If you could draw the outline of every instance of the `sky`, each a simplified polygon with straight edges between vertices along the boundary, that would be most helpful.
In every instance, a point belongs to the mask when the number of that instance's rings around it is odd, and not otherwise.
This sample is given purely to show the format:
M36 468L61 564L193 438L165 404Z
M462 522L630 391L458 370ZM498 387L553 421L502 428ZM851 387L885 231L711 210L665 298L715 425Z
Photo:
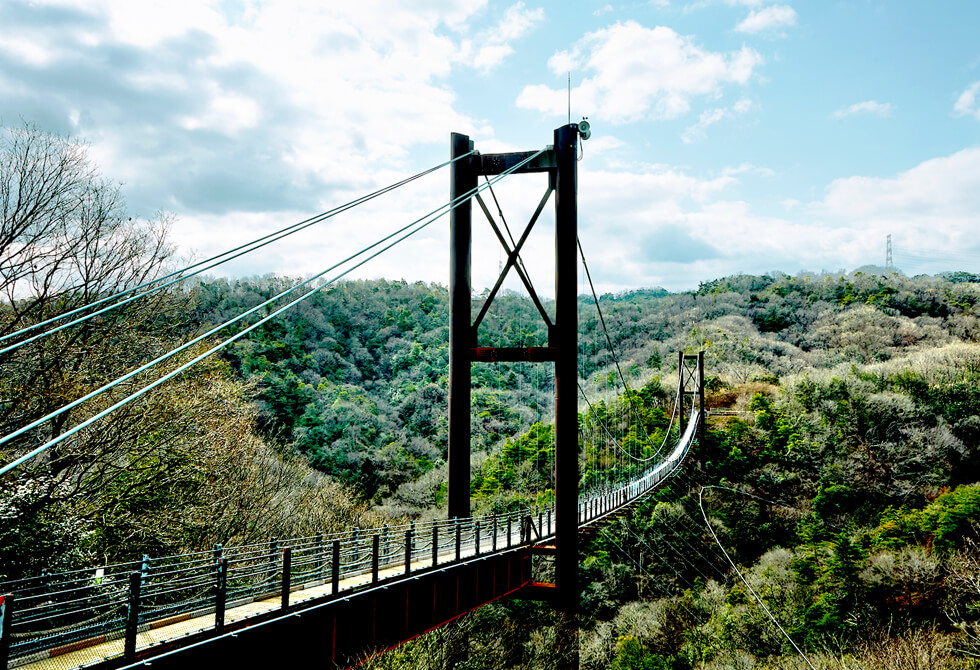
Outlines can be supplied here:
M885 264L886 236L891 235L896 266L908 274L980 269L980 4L973 0L795 0L653 0L621 3L454 0L319 2L208 0L0 0L0 123L11 128L24 122L89 143L89 155L107 178L120 183L133 215L149 218L161 211L174 215L172 238L186 259L208 257L447 160L451 131L469 134L482 153L538 149L552 143L554 128L588 116L594 134L583 144L579 172L579 235L600 292L659 286L680 291L735 273L811 273ZM221 268L220 274L308 276L448 201L449 175L444 171ZM448 219L444 219L358 270L354 276L448 283ZM521 230L547 186L542 174L504 179L494 190L509 226ZM553 228L545 216L530 237L523 258L537 288L547 296L553 278ZM476 211L474 289L492 285L504 256Z

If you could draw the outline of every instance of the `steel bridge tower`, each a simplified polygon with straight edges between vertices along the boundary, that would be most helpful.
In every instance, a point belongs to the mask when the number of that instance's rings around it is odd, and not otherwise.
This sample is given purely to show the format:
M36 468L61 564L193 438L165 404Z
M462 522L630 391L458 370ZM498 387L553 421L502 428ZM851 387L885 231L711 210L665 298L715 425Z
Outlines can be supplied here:
M577 155L579 139L590 135L587 124L568 124L554 130L554 144L541 153L534 151L480 155L467 135L451 134L451 158L461 158L453 164L450 193L453 203L463 200L451 216L450 293L448 512L450 517L461 518L470 516L470 416L471 362L534 362L554 364L556 392L555 431L555 493L556 497L555 584L542 585L541 591L550 591L561 608L572 612L578 599L578 536L577 309ZM518 274L548 329L548 346L524 348L478 347L479 326L511 268ZM537 154L533 159L514 173L547 172L548 187L524 231L512 248L493 219L481 197L475 193L479 177L499 174ZM553 191L555 196L555 319L551 321L518 261L522 247ZM477 200L507 256L498 280L474 321L471 310L472 200Z

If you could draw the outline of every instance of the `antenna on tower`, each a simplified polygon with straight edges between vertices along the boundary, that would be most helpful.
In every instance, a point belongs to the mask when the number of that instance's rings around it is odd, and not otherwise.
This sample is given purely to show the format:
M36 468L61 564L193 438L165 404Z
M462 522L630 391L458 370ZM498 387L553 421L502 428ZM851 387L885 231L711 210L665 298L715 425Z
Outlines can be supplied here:
M891 234L886 235L886 254L885 269L889 271L893 271L894 269L893 257L892 238Z
M571 93L570 74L570 70L567 75L568 105L568 124L570 124L571 112L570 114L571 104Z

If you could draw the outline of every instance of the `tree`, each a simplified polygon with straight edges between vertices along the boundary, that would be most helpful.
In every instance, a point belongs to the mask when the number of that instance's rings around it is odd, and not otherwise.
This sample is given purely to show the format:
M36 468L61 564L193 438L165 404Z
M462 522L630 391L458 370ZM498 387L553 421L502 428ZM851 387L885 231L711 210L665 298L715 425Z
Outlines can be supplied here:
M90 302L96 297L151 279L174 254L167 240L168 217L161 215L151 222L135 221L127 215L119 186L102 177L88 159L84 143L48 134L28 124L20 128L0 129L0 291L6 296L9 311L0 326L1 335L30 324L31 319L53 309L63 311Z
M154 222L135 221L127 215L119 187L103 178L87 158L85 146L77 141L48 134L31 125L13 129L0 129L0 292L6 298L0 306L0 335L10 334L158 276L175 254L167 239L168 217L161 215ZM179 327L172 293L163 292L1 355L0 428L6 434L66 404L158 352L162 342ZM15 450L26 449L61 432L85 410L65 413L17 443Z
M274 535L299 535L362 524L361 509L349 492L310 469L304 459L258 435L253 387L233 377L228 365L212 358L80 431L0 481L0 569L7 577L38 572L38 565L65 570L101 557L112 560L203 549L216 543L259 541ZM88 160L83 144L26 126L0 134L0 284L0 334L11 333L164 274L175 252L167 240L167 216L146 223L128 217L119 187L102 178ZM0 429L4 435L70 402L178 346L194 323L194 294L177 285L0 355ZM122 385L100 395L0 447L0 461L50 440L211 346L202 342Z
M88 158L84 143L46 133L27 124L17 128L0 128L0 296L0 335L15 335L3 347L45 331L24 329L160 276L175 253L167 238L168 217L161 215L154 221L140 221L128 216L119 186L103 178ZM182 309L173 290L150 296L0 355L0 434L5 435L60 408L173 346L173 340L183 324ZM83 515L78 505L102 481L92 473L108 467L139 467L142 463L116 459L113 454L127 452L127 439L136 440L131 429L141 421L140 413L130 408L50 449L45 455L0 482L5 492L30 491L10 518L23 527L55 528ZM45 443L134 389L130 387L97 398L60 415L0 447L3 461ZM52 554L58 551L62 543L50 543ZM70 553L82 556L75 546Z

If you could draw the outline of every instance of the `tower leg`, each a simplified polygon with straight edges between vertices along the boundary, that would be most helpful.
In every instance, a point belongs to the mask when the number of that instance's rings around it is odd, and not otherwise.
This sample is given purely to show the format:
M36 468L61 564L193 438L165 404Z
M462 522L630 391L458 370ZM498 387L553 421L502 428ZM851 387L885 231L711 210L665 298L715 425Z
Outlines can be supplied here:
M558 604L564 625L559 626L559 644L567 651L558 668L578 668L577 612L579 599L578 568L578 468L577 277L578 267L577 244L577 161L578 127L570 124L555 130L554 143L556 158L555 195L556 221L556 318L551 340L558 351L555 367L556 385L556 440L555 451L556 473L556 553L555 567Z
M472 207L471 200L468 196L465 202L452 210L450 219L451 235L450 264L450 311L448 477L448 518L464 518L470 516L470 438L471 384L470 347L474 346L471 322L471 285ZM467 157L452 164L450 201L454 202L477 186L477 176ZM454 132L451 137L451 158L457 158L473 150L473 142L466 136Z

